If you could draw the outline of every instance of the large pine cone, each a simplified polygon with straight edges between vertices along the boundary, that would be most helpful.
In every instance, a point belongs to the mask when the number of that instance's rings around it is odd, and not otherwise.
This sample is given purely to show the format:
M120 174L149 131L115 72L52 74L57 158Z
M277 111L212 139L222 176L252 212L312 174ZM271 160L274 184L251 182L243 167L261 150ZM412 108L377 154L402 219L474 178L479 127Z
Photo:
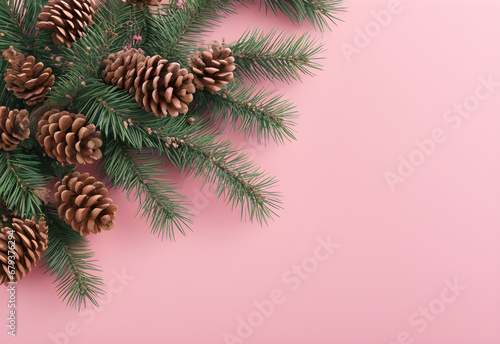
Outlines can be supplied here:
M6 70L5 80L7 84L7 90L12 91L17 98L25 100L26 104L33 105L43 101L45 97L50 90L54 83L55 79L51 68L46 68L42 71L44 64L41 62L36 63L35 57L31 56L25 57L23 54L16 52L12 46L2 53L3 58L10 63L12 68Z
M6 107L2 106L0 109L0 149L3 149L7 151L14 150L21 141L29 137L30 133L29 124L29 114L27 110L13 110L9 111Z
M70 47L71 43L76 41L83 36L85 30L92 22L92 17L97 8L97 4L95 0L49 0L42 10L38 17L39 20L36 25L36 29L44 29L52 31L52 37L53 41L56 45L65 44Z
M224 42L224 40L221 46L217 41L213 41L208 51L202 51L198 56L191 58L190 65L194 74L194 84L198 90L205 90L211 93L214 93L225 87L233 77L233 71L235 67L234 63L235 59L232 55L232 51L228 48Z
M188 111L188 104L192 102L193 98L193 94L196 90L193 84L193 74L189 73L185 68L181 69L179 63L171 63L157 55L152 57L148 56L144 56L144 52L140 49L138 50L133 49L129 50L123 50L115 54L110 54L107 59L103 61L105 67L101 74L106 83L115 85L126 90L131 94L134 94L137 102L139 106L144 107L147 111L152 112L157 116L163 117L168 115L177 116Z
M103 145L100 137L100 133L93 124L88 124L84 115L71 113L67 111L62 111L53 109L46 112L38 122L38 128L36 137L38 142L42 146L49 157L56 159L63 164L79 164L92 163L102 157L102 153L99 148Z
M54 195L57 203L59 216L69 225L83 236L93 233L98 233L102 230L108 231L113 228L117 206L113 204L111 199L106 198L108 192L103 183L98 181L87 173L81 174L78 172L74 172L67 175L60 181L55 186L56 191Z
M47 228L44 222L35 223L33 219L31 220L27 219L23 221L17 218L13 218L11 225L0 229L0 284L6 285L10 282L16 282L20 280L30 272L47 248L48 240ZM14 262L9 271L9 260ZM13 271L13 275L9 274ZM15 277L11 280L11 276Z

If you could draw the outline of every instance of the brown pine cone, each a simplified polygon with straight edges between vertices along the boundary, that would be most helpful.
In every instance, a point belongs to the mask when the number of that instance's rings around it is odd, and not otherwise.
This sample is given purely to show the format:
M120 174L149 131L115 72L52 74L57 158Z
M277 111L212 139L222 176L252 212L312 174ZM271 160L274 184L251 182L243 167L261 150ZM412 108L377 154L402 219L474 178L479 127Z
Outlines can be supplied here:
M52 37L53 41L56 45L65 44L70 47L71 43L76 41L83 36L85 30L92 22L92 18L97 8L97 2L94 0L49 0L47 4L43 7L41 12L38 17L39 20L36 25L37 30L44 29L52 31Z
M62 111L53 109L46 112L38 122L38 128L36 138L40 145L44 148L47 155L63 164L79 164L92 163L102 157L102 153L100 149L102 142L100 138L100 133L93 124L88 124L84 115L71 113L67 111Z
M137 70L143 65L146 58L142 49L134 49L122 50L117 53L110 54L107 59L103 61L105 68L101 73L102 77L106 83L118 86L120 88L127 90L131 94L135 94L135 89L133 86L137 76Z
M55 198L57 205L59 216L69 225L83 236L87 236L90 233L98 234L102 230L108 231L113 228L117 206L113 204L111 199L105 197L109 193L103 183L98 181L87 173L81 174L78 172L74 172L67 175L55 185Z
M230 49L226 45L223 40L222 46L216 41L212 42L208 51L201 52L190 60L190 65L194 74L194 84L198 90L205 90L211 93L215 93L225 87L233 77L233 70L235 69L234 58Z
M129 0L129 4L130 3L137 6L138 9L142 9L145 5L149 7L152 6L160 6L161 4L161 0Z
M13 110L9 111L6 107L2 106L0 109L0 149L3 149L7 151L14 150L21 141L29 137L30 133L29 124L29 114L27 110Z
M157 116L163 117L168 115L177 116L188 111L188 104L192 102L193 98L193 94L196 90L193 84L193 74L189 73L186 69L181 69L179 63L171 63L157 55L152 57L148 56L144 56L144 51L132 49L130 50L124 50L116 54L111 54L107 59L103 61L105 67L101 75L106 83L115 85L126 90L131 94L135 94L135 98L140 107L144 107L147 111L152 112Z
M7 84L7 90L12 91L17 98L25 100L27 105L34 105L43 101L45 97L50 90L54 83L55 79L51 68L46 68L42 71L44 64L41 62L36 63L35 56L29 56L26 59L23 54L16 52L12 46L2 53L3 58L10 63L12 68L6 70L5 80Z
M0 228L0 284L6 285L10 282L16 282L20 280L30 272L47 248L48 240L48 229L43 221L36 223L32 220L27 219L23 221L17 218L13 218L11 225ZM9 266L9 260L14 264Z

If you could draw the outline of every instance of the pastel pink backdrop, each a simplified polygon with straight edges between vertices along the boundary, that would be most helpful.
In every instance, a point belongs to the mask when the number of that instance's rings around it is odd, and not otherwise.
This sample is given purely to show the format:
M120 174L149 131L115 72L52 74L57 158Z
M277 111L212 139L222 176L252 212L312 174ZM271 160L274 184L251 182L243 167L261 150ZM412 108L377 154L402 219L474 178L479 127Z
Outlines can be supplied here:
M250 334L235 343L262 344L363 344L367 343L466 344L500 344L500 93L498 88L456 129L442 117L446 110L474 95L480 76L500 81L499 1L442 0L402 1L386 26L377 31L373 11L392 9L388 1L347 1L349 11L340 15L344 21L321 38L326 44L324 71L293 85L277 83L275 87L295 101L302 115L297 121L298 141L281 146L270 143L266 148L233 135L265 170L279 177L285 208L270 226L262 228L256 224L240 223L239 215L206 194L195 192L200 183L177 177L184 184L183 191L194 203L197 216L193 231L172 241L161 242L135 214L136 205L129 203L121 192L111 192L120 209L114 230L90 238L104 272L103 277L109 291L101 309L80 314L64 305L56 296L52 282L39 267L18 285L18 333L15 339L0 331L1 343L150 343L205 344L231 343L222 335L238 335L239 318L254 317ZM248 27L297 29L283 17L266 19L254 6L226 20L212 38L234 40ZM410 176L391 190L384 176L387 171L397 173L400 155L407 158L417 149L415 141L428 138L440 127L446 137ZM290 282L283 279L295 265L311 261L319 238L329 238L340 246L293 290ZM255 303L269 298L274 289L282 290L284 298L260 324ZM354 44L359 31L369 30L368 41L357 40L359 50L348 57L341 49ZM7 317L7 293L0 290L1 316ZM432 307L425 329L419 311ZM465 287L450 294L445 280ZM124 271L135 279L121 282L115 278ZM419 327L410 320L420 319Z

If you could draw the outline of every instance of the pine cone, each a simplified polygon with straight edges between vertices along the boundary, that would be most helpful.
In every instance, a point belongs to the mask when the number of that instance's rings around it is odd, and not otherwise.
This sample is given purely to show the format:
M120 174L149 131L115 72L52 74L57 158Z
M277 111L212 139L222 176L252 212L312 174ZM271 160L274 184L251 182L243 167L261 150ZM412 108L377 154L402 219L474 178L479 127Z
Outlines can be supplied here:
M36 25L37 30L44 29L52 31L52 37L53 41L56 45L65 44L70 47L71 43L76 41L83 36L85 30L92 22L92 18L97 8L97 4L95 0L49 0L47 4L43 7L41 12L38 17L39 20Z
M62 111L53 109L46 112L38 122L38 128L36 136L38 142L44 148L47 155L63 164L79 164L92 163L102 157L102 153L99 148L102 144L100 137L100 133L93 124L88 124L84 115L71 113L67 111Z
M153 112L157 116L163 117L168 114L172 116L177 116L188 111L188 105L193 99L193 94L196 90L193 84L193 74L189 73L186 69L181 69L179 63L171 63L157 55L152 57L144 56L144 52L140 49L138 50L133 49L129 50L123 50L116 54L111 54L103 63L105 67L101 74L106 83L115 85L126 90L131 94L134 94L138 104L149 112Z
M6 285L10 282L16 282L20 280L30 272L47 248L48 241L48 237L47 233L48 229L42 221L37 224L32 220L27 219L23 221L17 218L13 218L11 225L4 227L0 229L0 284ZM14 265L9 267L9 259L11 262L13 258ZM10 279L10 272L13 272L13 280ZM9 251L13 252L9 255Z
M98 181L87 173L81 174L78 172L74 172L67 175L55 185L55 199L57 204L59 216L69 225L83 236L87 236L90 233L98 234L102 230L108 231L113 228L117 206L113 204L111 199L105 198L108 192L103 183Z
M142 9L144 5L145 6L149 6L147 7L154 6L160 6L161 4L161 0L130 0L129 2L134 5L136 5L138 9Z
M129 50L122 50L117 53L110 54L107 59L103 61L105 68L101 73L105 83L115 85L122 89L128 90L131 95L135 93L134 83L137 77L137 72L144 64L146 57L142 49L135 50L134 48Z
M10 63L12 68L6 70L5 82L7 83L6 89L13 92L17 98L25 100L27 105L34 105L43 101L45 97L50 90L54 83L55 79L51 68L46 68L42 71L44 64L41 62L36 63L35 56L29 56L26 59L23 54L16 52L12 46L2 53L3 58Z
M224 40L221 46L217 41L213 41L210 46L209 50L201 52L198 56L191 58L190 65L194 74L194 84L198 90L205 90L211 93L214 93L225 87L233 77L233 71L235 68L234 62L235 60L230 49L225 45Z
M0 149L3 149L7 151L14 150L21 141L29 137L30 133L29 124L29 114L27 110L13 110L9 111L6 107L2 106L0 109Z

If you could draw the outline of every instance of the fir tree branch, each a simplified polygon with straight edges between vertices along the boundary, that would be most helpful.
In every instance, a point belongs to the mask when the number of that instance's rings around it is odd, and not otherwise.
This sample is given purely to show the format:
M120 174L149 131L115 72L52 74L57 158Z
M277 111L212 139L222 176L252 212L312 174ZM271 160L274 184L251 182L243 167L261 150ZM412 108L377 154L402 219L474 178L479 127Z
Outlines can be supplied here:
M23 101L14 96L12 91L8 91L6 83L4 77L0 77L0 106L5 106L10 109L19 109L23 108ZM0 62L0 76L4 76L7 68L10 68L8 62L2 59Z
M289 100L283 99L283 95L275 95L274 92L269 92L264 89L255 90L254 86L248 86L242 87L242 83L236 82L232 82L223 91L212 94L201 92L197 93L201 106L208 109L212 119L216 121L224 128L226 124L231 123L233 130L238 130L243 133L246 137L254 136L260 144L262 140L266 141L270 138L278 143L282 143L286 140L291 140L295 139L292 127L294 124L290 119L296 116L296 112L293 105Z
M58 296L67 302L70 306L79 308L86 307L88 302L98 307L97 298L105 293L101 289L104 285L102 279L92 273L101 271L93 258L94 254L90 248L88 240L82 236L58 217L57 210L53 207L47 207L45 213L47 224L49 229L48 242L48 248L42 257L47 261L43 264L50 276L55 276L54 284L56 282Z
M7 49L12 45L16 50L20 52L25 53L29 51L29 47L22 31L20 23L15 6L18 5L16 1L11 5L8 0L0 0L0 34L4 34L3 35L0 40L0 51L3 51Z
M12 7L20 9L16 13L19 19L18 20L25 36L31 40L34 40L38 32L35 26L38 20L38 16L41 11L43 7L47 2L47 0L10 0L15 5Z
M144 24L144 11L140 11L130 4L119 0L108 0L100 2L98 10L93 17L93 24L86 28L85 34L76 42L72 43L70 49L64 46L59 49L63 60L74 64L71 68L73 75L84 77L93 77L100 78L99 74L102 62L110 53L118 51L132 42L134 34L142 32L140 24Z
M193 127L189 126L184 116L158 118L137 105L134 97L127 92L115 86L105 84L101 79L89 78L83 87L79 78L73 76L60 78L59 85L64 86L54 90L49 94L48 99L52 104L68 108L75 112L85 114L88 122L93 124L105 135L109 138L119 139L134 148L146 147L160 149L165 142L161 137L186 135L193 131ZM66 94L65 90L73 90L72 94Z
M152 232L163 238L175 239L175 229L185 235L184 227L188 228L192 221L188 209L183 205L186 201L185 197L177 193L173 182L166 178L159 158L126 148L120 141L111 141L106 144L104 155L105 160L104 167L113 186L125 190L128 197L134 190L135 200L139 200L139 206L142 211L141 218L146 218L151 226Z
M213 32L213 28L217 26L222 18L226 15L235 13L234 7L231 1L227 0L219 0L215 1L205 0L186 0L182 8L167 16L147 15L148 35L144 48L150 55L160 55L180 63L185 63L186 56L194 52L199 45L207 36Z
M148 134L147 128L139 125L134 125L132 121L142 120L151 122L150 124L158 122L158 119L138 106L134 98L126 92L114 86L104 84L101 80L89 80L89 83L78 92L73 100L72 104L78 112L86 115L88 122L96 125L96 127L108 137L118 138L136 148L155 146L157 144Z
M346 8L343 6L344 0L260 0L260 6L264 5L266 9L266 14L270 9L276 16L279 11L283 13L293 22L301 24L306 20L310 22L313 26L323 32L325 28L331 30L329 26L329 22L336 24L335 20L341 20L336 16L338 12L343 12Z
M323 52L323 45L320 44L307 33L297 37L297 33L287 36L284 31L273 30L266 35L261 29L253 29L255 30L245 32L239 40L229 45L233 53L237 65L236 74L241 74L253 82L257 82L261 78L274 79L289 82L293 80L301 80L300 74L314 76L313 70L321 70L321 65L316 62L319 54Z
M253 164L246 155L231 147L231 143L223 140L216 141L216 134L208 132L209 126L207 130L198 132L195 136L183 138L184 144L177 148L168 148L165 153L169 161L188 175L193 174L195 178L204 177L204 185L208 184L213 189L217 198L223 197L232 208L240 206L242 218L247 218L251 221L255 220L262 224L276 215L275 211L281 208L278 193L272 191L278 181L274 177L269 176Z
M13 151L9 153L0 149L0 196L8 205L12 210L16 210L23 216L29 217L41 214L43 202L35 193L34 188L39 187L45 187L53 178L45 169L41 162L36 155L19 151Z

